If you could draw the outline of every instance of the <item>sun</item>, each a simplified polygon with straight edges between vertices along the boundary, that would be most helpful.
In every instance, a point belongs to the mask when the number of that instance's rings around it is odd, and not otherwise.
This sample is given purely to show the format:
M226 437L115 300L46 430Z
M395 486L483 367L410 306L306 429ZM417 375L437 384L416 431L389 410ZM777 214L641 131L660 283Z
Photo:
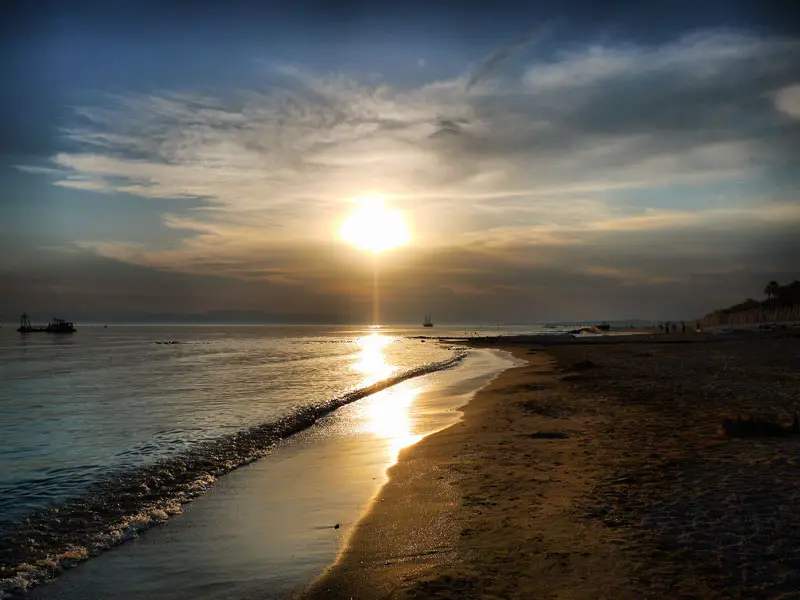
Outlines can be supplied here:
M385 207L379 198L368 198L359 200L360 205L342 223L340 231L341 238L346 242L357 247L377 254L386 250L408 243L410 239L410 234L402 213Z

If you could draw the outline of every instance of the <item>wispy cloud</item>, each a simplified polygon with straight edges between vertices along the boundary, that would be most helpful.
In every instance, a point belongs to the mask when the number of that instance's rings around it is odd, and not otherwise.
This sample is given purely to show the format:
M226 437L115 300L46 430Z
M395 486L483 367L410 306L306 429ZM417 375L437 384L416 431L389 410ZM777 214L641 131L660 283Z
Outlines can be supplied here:
M526 48L548 37L552 32L555 26L555 22L548 22L548 23L532 29L527 32L514 42L495 50L488 55L473 72L466 84L466 89L469 90L474 87L478 83L487 79L512 57Z
M512 265L555 263L568 270L575 256L556 248L615 247L613 236L656 231L671 234L724 221L729 231L763 221L777 209L791 222L800 221L796 211L754 199L745 211L723 208L711 215L706 209L670 211L663 198L692 186L712 186L768 178L772 167L783 165L799 125L785 118L798 119L797 71L800 43L729 32L700 32L657 47L622 44L575 48L529 61L519 77L504 76L488 81L511 55L547 34L545 27L490 55L475 71L415 87L360 82L340 75L322 75L293 67L279 67L283 87L208 95L169 92L111 97L101 105L83 107L64 134L72 149L55 155L49 172L57 185L104 193L125 193L151 200L183 198L185 213L171 205L163 225L185 233L164 251L112 240L83 240L82 247L104 256L154 268L295 283L323 278L335 224L349 207L349 198L381 192L414 220L419 251L434 255L446 247L480 249ZM641 269L615 264L607 251L598 254L605 265L587 264L584 256L574 270L633 281ZM501 251L501 247L537 249L526 254ZM693 251L714 253L700 244ZM644 283L665 279L641 276Z
M779 90L775 95L775 102L777 109L793 119L800 120L800 83L796 83Z
M756 78L789 67L787 57L797 53L798 41L787 38L763 38L735 31L717 30L690 34L670 43L651 47L643 47L630 44L608 45L593 45L559 52L552 61L532 65L523 76L527 86L540 92L556 89L584 87L627 78L640 78L652 75L677 77L662 84L684 87L692 83L701 87L713 88L732 77L740 81Z

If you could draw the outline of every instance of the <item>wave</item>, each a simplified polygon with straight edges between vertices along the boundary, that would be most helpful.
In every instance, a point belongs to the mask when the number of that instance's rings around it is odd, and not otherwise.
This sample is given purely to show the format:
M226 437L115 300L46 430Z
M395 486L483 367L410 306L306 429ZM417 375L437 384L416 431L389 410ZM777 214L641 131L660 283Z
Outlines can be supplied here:
M450 358L409 369L381 381L296 410L284 417L200 444L181 454L160 460L148 466L109 474L94 484L84 496L64 502L59 506L37 511L13 522L0 523L0 599L19 597L32 587L49 579L87 559L137 536L140 532L181 512L182 506L202 494L222 475L269 454L276 443L311 426L324 416L341 407L411 378L452 367L462 361L467 355L466 349L450 347L454 352Z

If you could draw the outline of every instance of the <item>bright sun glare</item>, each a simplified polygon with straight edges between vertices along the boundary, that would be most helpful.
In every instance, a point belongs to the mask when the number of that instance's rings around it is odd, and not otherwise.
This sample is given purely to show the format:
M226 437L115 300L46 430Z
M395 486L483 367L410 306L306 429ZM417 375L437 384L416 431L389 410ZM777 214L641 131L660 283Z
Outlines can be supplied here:
M399 211L388 209L377 199L365 199L343 223L340 232L341 236L344 241L357 247L374 253L378 253L407 243L411 238L403 216Z

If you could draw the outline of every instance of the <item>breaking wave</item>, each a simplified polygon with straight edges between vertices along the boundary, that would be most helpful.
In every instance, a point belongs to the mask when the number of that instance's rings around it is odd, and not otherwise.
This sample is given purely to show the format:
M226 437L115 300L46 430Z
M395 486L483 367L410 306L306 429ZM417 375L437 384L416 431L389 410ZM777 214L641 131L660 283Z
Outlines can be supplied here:
M466 358L467 350L450 347L455 353L448 359L405 370L384 380L296 410L284 417L197 445L181 454L160 460L147 466L109 474L91 487L89 492L78 498L69 500L56 507L40 510L12 522L0 523L0 599L19 597L34 586L49 579L87 559L137 536L141 532L181 512L182 506L205 492L220 476L270 453L276 443L311 426L321 418L340 407L412 378L454 366Z

